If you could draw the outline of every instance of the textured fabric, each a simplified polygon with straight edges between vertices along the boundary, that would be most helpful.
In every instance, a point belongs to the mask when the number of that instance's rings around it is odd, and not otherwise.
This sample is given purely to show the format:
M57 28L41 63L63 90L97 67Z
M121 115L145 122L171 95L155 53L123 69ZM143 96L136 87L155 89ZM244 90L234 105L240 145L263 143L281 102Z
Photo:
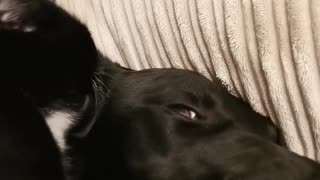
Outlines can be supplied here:
M320 161L320 78L319 74L320 48L320 0L181 0L56 0L58 4L74 14L87 24L93 35L97 46L101 52L113 61L118 62L122 65L138 70L143 69L168 67L183 68L197 71L210 78L219 77L233 95L239 96L250 103L254 109L264 115L270 116L282 129L290 149L300 154Z

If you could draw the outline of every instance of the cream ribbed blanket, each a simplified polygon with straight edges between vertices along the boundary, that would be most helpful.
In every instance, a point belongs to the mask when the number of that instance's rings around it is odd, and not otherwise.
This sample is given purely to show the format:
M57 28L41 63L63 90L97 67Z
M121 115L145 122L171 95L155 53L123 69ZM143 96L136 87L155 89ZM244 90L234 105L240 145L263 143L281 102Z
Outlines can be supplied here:
M320 75L319 71L320 55L320 0L56 0L60 5L80 18L91 30L97 46L108 58L130 68L137 69L169 67L182 68L198 71L209 78L218 77L234 95L239 96L250 103L255 110L272 118L283 129L289 148L298 153L320 161Z

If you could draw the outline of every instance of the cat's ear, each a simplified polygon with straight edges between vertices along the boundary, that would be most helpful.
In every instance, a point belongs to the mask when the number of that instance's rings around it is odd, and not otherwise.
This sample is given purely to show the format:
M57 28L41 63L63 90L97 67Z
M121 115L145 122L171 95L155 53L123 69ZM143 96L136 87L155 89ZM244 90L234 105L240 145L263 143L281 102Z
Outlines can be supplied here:
M0 31L3 30L13 30L17 31L30 32L35 30L36 28L35 22L33 21L34 17L37 13L41 7L42 0L0 0Z

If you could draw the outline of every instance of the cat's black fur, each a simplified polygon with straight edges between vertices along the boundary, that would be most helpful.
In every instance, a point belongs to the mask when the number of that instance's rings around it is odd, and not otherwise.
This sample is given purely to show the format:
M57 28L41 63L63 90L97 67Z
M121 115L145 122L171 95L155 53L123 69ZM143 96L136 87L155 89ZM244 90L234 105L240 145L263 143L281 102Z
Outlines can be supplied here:
M0 180L61 180L64 178L63 169L61 162L61 157L58 149L46 124L44 119L33 103L31 102L19 93L16 93L11 90L7 91L2 89L0 97L0 158Z
M175 180L277 180L315 180L320 178L320 169L317 163L290 152L279 145L280 135L275 125L268 119L256 113L245 103L227 93L219 82L213 82L196 73L184 70L170 69L158 69L139 71L128 70L108 61L99 70L97 66L98 55L88 30L70 15L46 0L0 0L0 48L1 66L0 77L2 88L0 95L0 140L8 146L0 146L0 178L5 180L70 179L90 180L99 179ZM58 109L68 109L80 116L65 137L71 150L60 153L45 123L47 114ZM97 102L104 102L104 106L100 110ZM81 133L83 129L90 130L89 134ZM9 12L10 19L2 17ZM86 128L93 121L93 128ZM193 111L197 116L190 116ZM4 167L7 171L1 171Z
M63 99L78 95L82 95L91 91L91 80L93 73L96 69L98 59L94 44L88 31L84 26L62 10L57 8L46 0L1 0L0 2L0 14L2 18L6 13L9 17L7 21L0 21L0 37L1 41L0 45L2 66L0 66L1 80L3 87L14 88L22 91L27 95L36 99L36 103L42 106L46 106L57 99ZM35 29L28 33L27 28ZM7 10L1 10L4 6L8 8Z
M7 159L0 159L0 179L5 180L50 179L61 180L65 177L60 177L62 164L68 173L69 162L67 152L59 152L46 124L46 117L56 111L67 111L75 114L75 121L71 133L81 132L93 117L95 100L92 83L98 60L98 54L87 28L70 15L47 0L0 0L0 81L1 85L0 96L0 116L1 142L9 142L0 147L0 156ZM70 146L80 143L81 137L69 135L73 138L65 137ZM86 107L82 106L87 99ZM48 168L52 173L47 173Z

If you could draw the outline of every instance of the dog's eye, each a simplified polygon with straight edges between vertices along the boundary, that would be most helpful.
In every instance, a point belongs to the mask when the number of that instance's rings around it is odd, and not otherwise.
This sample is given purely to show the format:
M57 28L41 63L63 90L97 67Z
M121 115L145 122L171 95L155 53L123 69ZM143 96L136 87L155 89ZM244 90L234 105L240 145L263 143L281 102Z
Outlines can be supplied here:
M174 111L183 116L186 118L193 120L197 120L199 117L198 113L190 107L182 104L172 104L174 105L169 105L169 108L173 109Z
M195 112L191 110L187 110L186 109L178 111L178 113L188 118L192 119L196 119L196 115L197 116Z

